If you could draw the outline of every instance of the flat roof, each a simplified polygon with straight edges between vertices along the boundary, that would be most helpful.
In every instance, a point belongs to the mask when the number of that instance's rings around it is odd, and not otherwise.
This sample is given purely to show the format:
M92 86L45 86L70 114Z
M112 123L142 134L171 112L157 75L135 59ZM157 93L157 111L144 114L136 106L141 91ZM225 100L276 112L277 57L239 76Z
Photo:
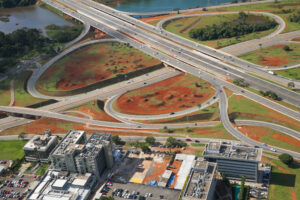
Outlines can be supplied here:
M58 137L54 135L49 136L43 135L36 135L32 138L24 145L23 150L27 150L31 151L35 149L36 148L40 151L46 151L51 145L53 143L57 140ZM36 140L37 142L38 140L42 141L43 140L47 142L46 144L35 144Z
M214 178L216 171L216 163L214 163L203 161L197 161L195 164L194 168L192 170L191 175L188 180L187 185L184 191L184 194L183 199L186 200L206 200L210 190L212 181ZM201 169L197 168L197 163L204 163L202 164L198 164L201 166L205 166L205 168Z
M174 188L175 189L181 190L183 187L187 177L189 174L194 163L195 157L194 155L180 154L176 154L175 160L182 160L182 163L179 170L177 174L177 180L175 185Z
M256 148L245 145L238 144L230 144L219 142L209 142L205 147L205 149L203 153L203 157L206 158L220 158L224 159L243 160L259 162L261 161L262 153L262 149L260 148ZM219 149L217 152L215 147L218 147L219 145Z
M63 188L67 182L67 180L63 179L57 179L53 184L52 186L55 187L59 188Z

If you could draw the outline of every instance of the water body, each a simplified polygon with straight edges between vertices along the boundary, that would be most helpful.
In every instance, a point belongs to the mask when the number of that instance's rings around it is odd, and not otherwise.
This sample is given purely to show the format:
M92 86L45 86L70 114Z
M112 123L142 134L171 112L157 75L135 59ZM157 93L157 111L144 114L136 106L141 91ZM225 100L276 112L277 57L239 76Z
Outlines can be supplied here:
M172 10L177 8L182 9L186 9L200 7L205 7L218 5L226 3L230 3L233 1L231 0L126 0L123 2L118 4L113 8L120 10L120 11L131 12L151 12L168 11L172 11Z
M8 20L8 22L5 22L0 20L0 31L4 32L5 33L10 33L17 29L24 28L24 27L31 28L36 28L42 30L45 35L45 27L50 24L63 25L67 25L72 26L73 24L72 23L67 21L61 17L46 9L38 6L30 6L28 7L8 8L4 9L0 9L0 18L4 18Z

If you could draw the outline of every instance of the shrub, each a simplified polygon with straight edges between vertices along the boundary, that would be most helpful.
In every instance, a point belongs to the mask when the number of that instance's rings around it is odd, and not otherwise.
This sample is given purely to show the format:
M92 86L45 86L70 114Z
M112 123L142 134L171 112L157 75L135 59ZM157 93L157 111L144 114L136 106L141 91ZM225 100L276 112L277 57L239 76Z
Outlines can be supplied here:
M291 165L289 164L293 163L293 157L290 155L285 153L280 155L279 155L278 159L279 158L281 162L285 163L287 165Z

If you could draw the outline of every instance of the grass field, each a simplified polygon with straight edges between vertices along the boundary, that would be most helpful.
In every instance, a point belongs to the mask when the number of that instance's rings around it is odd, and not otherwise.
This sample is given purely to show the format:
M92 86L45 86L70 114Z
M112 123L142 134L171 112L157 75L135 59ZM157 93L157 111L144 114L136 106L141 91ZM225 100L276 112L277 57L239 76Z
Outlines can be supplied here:
M276 73L281 76L282 76L295 80L300 80L300 67L298 67L296 68L291 69L276 71Z
M15 78L10 77L0 83L0 105L4 105L5 106L9 105L10 101L11 94L10 93L10 82L13 78L14 80L14 89L15 101L14 105L17 106L26 106L35 104L41 102L46 101L43 99L39 99L32 96L25 90L25 85L30 76L31 76L32 72L28 71L24 71L19 74L16 75Z
M44 72L37 82L37 88L46 91L67 91L80 88L105 80L115 77L121 74L125 74L152 66L160 64L160 61L140 51L125 44L116 42L109 42L87 46L77 50L60 59Z
M0 160L13 160L22 158L24 155L23 147L27 142L28 141L18 140L10 140L6 141L2 140L4 141L0 141Z
M299 122L282 114L268 108L262 105L251 100L240 95L233 95L229 97L228 106L228 113L230 118L233 119L245 119L263 121L269 122L281 125L295 130L300 131L300 126Z
M189 31L194 28L203 28L207 26L211 26L214 24L219 25L225 22L231 22L237 19L238 14L225 14L223 15L203 16L197 17L193 17L177 19L170 22L166 25L165 29L168 31L176 34L186 38L200 43L214 48L220 48L241 42L265 36L273 32L278 27L265 31L259 32L243 35L245 36L238 37L219 39L218 40L202 41L196 40L189 37ZM267 17L256 15L249 17L249 23L256 21L267 21Z
M287 45L291 50L287 51L283 49L285 45L275 45L250 52L237 56L239 57L250 62L260 65L265 66L270 66L275 67L294 64L300 62L300 44L296 43L292 43Z
M300 176L299 163L297 164L293 164L289 166L286 165L280 161L275 159L267 158L262 158L268 163L272 165L271 183L270 184L269 199L272 200L297 200L300 196Z
M182 73L182 74L176 76L162 81L157 83L146 86L145 87L130 91L120 96L115 103L114 106L119 112L131 114L156 114L169 113L187 109L198 105L204 102L210 98L214 95L214 90L211 84L203 80L191 75Z
M219 120L219 104L218 102L213 104L212 105L198 111L185 115L177 117L170 118L157 120L148 120L140 121L138 122L147 123L173 123L192 122L196 122L211 121L215 121Z
M173 129L169 129L175 132L172 133L177 134L175 133L181 134L185 134L191 137L204 138L215 138L219 139L238 140L228 132L227 131L223 126L221 123L213 127L209 127L193 128L189 128ZM168 130L164 129L162 129L161 132L168 132Z
M46 164L45 163L41 164L41 165L37 170L35 173L37 175L43 176L46 172L47 170L50 166L50 164Z
M249 137L260 142L264 143L281 148L286 149L297 152L300 152L300 141L283 133L265 127L251 126L240 126L239 130Z
M298 23L290 22L288 17L294 14L298 11L300 10L300 2L297 0L279 0L278 3L273 2L267 3L263 3L255 4L240 6L234 6L225 8L209 9L209 11L245 11L243 12L252 11L261 11L270 12L279 16L282 17L286 24L286 26L283 32L283 33L298 30L300 29L300 24ZM283 10L291 10L291 12L289 13L284 13Z

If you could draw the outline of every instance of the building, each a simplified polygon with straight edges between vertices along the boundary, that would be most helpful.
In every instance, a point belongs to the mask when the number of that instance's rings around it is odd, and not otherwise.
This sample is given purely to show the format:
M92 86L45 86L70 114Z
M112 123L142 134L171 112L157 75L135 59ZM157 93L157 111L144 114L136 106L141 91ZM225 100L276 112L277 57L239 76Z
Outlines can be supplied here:
M26 161L33 162L41 162L48 163L49 161L49 156L51 152L55 147L58 143L58 137L56 136L51 135L51 134L50 130L46 130L43 135L37 135L27 142L23 148L25 155L25 157Z
M89 173L81 175L74 173L64 173L52 170L48 170L46 174L36 186L33 190L29 195L27 199L32 200L78 200L78 199L82 200L86 200L90 196L91 190L96 181L95 177Z
M91 173L95 175L98 180L101 175L106 168L113 168L112 141L111 134L105 133L93 133L91 137L87 141L85 131L76 131L72 130L66 135L56 149L54 149L50 156L52 164L53 169L60 171L66 171L70 172L83 174L87 173Z
M180 154L176 154L175 159L176 160L182 161L182 163L179 170L177 174L177 179L176 183L174 187L174 189L181 190L184 186L186 180L194 164L195 158L195 156L194 155Z
M262 148L255 148L244 145L236 144L228 144L220 142L210 142L205 146L205 150L203 153L203 157L207 160L217 162L217 170L221 173L225 173L226 176L231 179L240 179L244 175L246 176L246 180L253 181L257 182L258 178L258 164L261 160L262 154Z
M197 160L191 172L185 188L184 189L182 200L213 200L217 198L215 198L216 172L216 163L209 162L201 160Z

